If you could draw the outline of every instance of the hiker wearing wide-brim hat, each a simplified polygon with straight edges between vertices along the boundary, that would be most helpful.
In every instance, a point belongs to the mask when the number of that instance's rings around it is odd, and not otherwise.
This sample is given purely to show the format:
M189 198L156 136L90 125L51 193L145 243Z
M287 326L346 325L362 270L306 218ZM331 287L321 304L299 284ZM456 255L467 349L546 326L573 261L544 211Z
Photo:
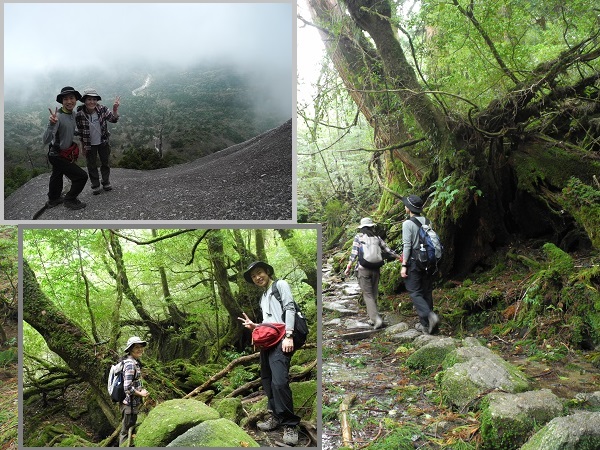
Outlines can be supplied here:
M369 323L373 325L374 329L378 329L384 326L383 318L379 314L377 305L378 291L378 286L380 275L380 268L386 259L401 259L401 257L386 244L384 240L375 233L375 223L369 216L361 219L360 224L356 227L358 231L355 235L351 252L347 266L344 273L347 277L351 272L352 265L356 262L355 271L369 318ZM375 258L367 257L371 252L379 257ZM368 260L373 258L373 262Z
M376 225L371 218L367 217L361 219L360 224L355 228L360 229L364 227L369 227L367 228L375 227Z
M111 191L109 158L111 150L109 140L108 122L115 123L119 120L118 110L121 98L117 95L112 111L107 107L98 103L102 98L94 88L86 88L83 92L81 101L85 104L78 107L76 119L82 145L83 153L86 158L87 167L93 195L97 195L105 191ZM100 158L100 171L99 173L97 159Z
M143 398L148 397L148 391L143 387L142 380L142 372L140 359L148 342L137 336L133 336L128 339L123 351L127 355L123 360L123 386L125 393L125 398L120 406L122 415L122 425L119 437L119 445L122 446L129 438L129 430L136 425L139 409L143 402Z
M60 93L56 96L56 101L61 104L63 103L63 98L68 95L70 94L74 95L76 100L81 100L82 96L79 92L72 87L71 86L67 86L62 88Z
M74 141L76 130L76 123L74 111L77 101L81 98L81 94L71 86L63 87L55 99L62 104L62 108L49 109L50 114L48 126L43 136L43 144L49 144L48 160L52 167L49 184L48 199L44 208L51 208L61 204L70 209L80 209L87 206L76 197L81 193L88 179L87 173L80 167L76 163L79 153L79 147ZM63 182L63 175L71 181L71 189L62 197Z
M293 336L296 310L290 286L285 280L277 280L276 285L282 301L278 300L273 292L274 280L274 270L272 266L262 261L255 261L250 264L243 275L245 280L263 289L263 294L260 300L260 305L262 313L262 323L285 324L285 337L274 346L269 348L262 348L260 352L261 376L262 385L268 399L268 408L272 414L266 421L257 423L257 427L263 431L270 431L283 426L283 440L285 444L294 445L298 442L298 433L297 428L301 418L294 413L292 394L289 384L289 368L294 349ZM253 330L259 325L242 312L243 317L238 317L244 327Z
M123 352L127 354L129 354L131 349L132 348L134 344L139 344L143 347L147 346L147 342L136 336L133 336L128 339Z
M249 283L254 283L251 274L252 270L256 268L263 268L269 277L272 278L274 277L274 270L272 266L262 261L255 261L249 265L247 269L244 273L245 280Z
M414 256L419 250L419 231L420 227L415 221L420 222L421 226L429 222L421 215L423 210L423 202L420 196L413 195L401 198L405 206L405 211L409 218L402 223L403 261L401 271L401 276L404 280L405 285L420 321L414 327L419 331L428 334L436 333L439 327L440 318L433 310L433 274L418 267Z
M419 196L415 195L410 195L406 197L401 197L404 204L409 211L417 214L421 214L423 209L423 201Z
M90 97L94 98L98 101L102 100L100 96L95 89L89 88L85 89L84 89L82 94L81 95L81 101L85 103L86 98Z

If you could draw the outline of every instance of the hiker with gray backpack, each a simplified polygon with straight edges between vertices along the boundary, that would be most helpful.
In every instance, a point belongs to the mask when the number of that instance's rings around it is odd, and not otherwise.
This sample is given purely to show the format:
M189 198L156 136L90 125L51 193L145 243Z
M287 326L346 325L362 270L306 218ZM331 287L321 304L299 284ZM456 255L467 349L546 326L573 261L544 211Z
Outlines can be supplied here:
M433 278L438 269L438 262L441 257L443 249L437 235L433 230L428 219L422 216L423 202L418 195L410 195L402 198L408 219L403 222L402 229L403 253L403 262L400 276L405 279L405 286L409 294L419 318L419 323L414 327L425 334L435 334L439 327L439 317L433 310Z
M346 276L350 274L351 268L354 262L357 261L355 269L358 282L363 294L363 299L366 306L370 324L373 324L374 329L378 329L384 326L383 320L378 311L377 304L379 277L380 279L380 267L382 267L386 260L393 259L402 260L402 256L393 251L374 231L375 224L372 219L368 218L362 218L358 227L359 232L355 235L351 252L345 272Z

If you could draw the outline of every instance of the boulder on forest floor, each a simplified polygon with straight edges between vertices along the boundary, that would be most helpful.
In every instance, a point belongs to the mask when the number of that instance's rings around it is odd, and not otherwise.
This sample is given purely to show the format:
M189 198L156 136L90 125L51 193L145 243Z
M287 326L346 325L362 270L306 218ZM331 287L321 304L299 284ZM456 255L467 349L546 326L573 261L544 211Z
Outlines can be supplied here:
M259 447L261 446L241 428L233 422L224 418L207 421L195 426L179 436L167 445L167 447L191 447L220 448Z
M138 428L135 443L136 447L163 447L180 435L184 433L191 428L205 421L219 419L220 415L216 410L196 400L186 399L173 399L160 404L150 411L148 415Z

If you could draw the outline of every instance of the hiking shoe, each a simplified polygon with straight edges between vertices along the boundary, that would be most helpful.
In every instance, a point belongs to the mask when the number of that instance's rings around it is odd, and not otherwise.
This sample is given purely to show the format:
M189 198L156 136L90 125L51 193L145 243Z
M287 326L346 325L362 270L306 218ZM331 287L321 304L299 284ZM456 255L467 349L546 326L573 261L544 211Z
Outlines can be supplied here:
M288 445L296 445L298 442L298 432L297 427L287 426L285 426L284 429L283 438L283 442Z
M277 420L274 416L270 416L266 421L257 423L257 426L259 430L264 431L270 431L275 429L279 427L280 423L278 419Z
M437 333L439 322L439 318L437 314L432 311L431 311L428 316L429 325L428 328L428 333L432 335L435 330Z
M74 200L65 200L64 202L64 206L69 209L74 210L76 210L84 208L87 206L86 203L82 202L81 201L77 199L72 199Z
M64 202L64 197L60 197L56 199L46 201L46 207L49 209L58 206Z
M98 195L102 192L102 188L99 186L94 186L96 187L92 187L93 196L94 195Z
M104 192L105 191L111 191L113 189L110 183L107 183L103 185Z
M420 323L418 323L415 325L415 329L418 331L423 333L424 334L429 334L428 329L429 328Z
M375 321L373 325L373 326L375 330L382 328L384 324L383 319L379 316L378 316Z

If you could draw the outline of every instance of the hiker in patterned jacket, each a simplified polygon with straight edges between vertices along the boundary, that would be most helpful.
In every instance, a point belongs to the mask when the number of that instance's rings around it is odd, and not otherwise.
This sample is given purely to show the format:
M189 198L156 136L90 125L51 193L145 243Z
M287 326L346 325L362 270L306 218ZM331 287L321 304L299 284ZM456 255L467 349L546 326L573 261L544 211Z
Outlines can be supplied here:
M261 260L250 264L244 275L245 280L263 289L264 293L261 299L261 308L263 316L263 323L283 323L282 316L285 309L285 319L286 331L285 338L273 347L261 350L260 357L262 386L268 398L268 407L272 414L266 421L257 423L257 427L262 431L272 431L283 425L283 442L288 445L296 445L298 441L298 432L297 427L300 422L300 417L294 414L293 400L289 380L289 368L294 349L293 335L295 322L295 308L291 291L289 284L284 280L278 280L278 288L281 295L281 305L272 293L272 288L274 281L274 268ZM251 330L258 326L243 312L243 318L238 317L242 322L243 326Z
M86 203L79 201L77 197L84 188L88 177L87 173L76 163L79 153L78 144L73 141L77 131L74 109L77 101L81 98L81 94L72 87L68 86L63 88L56 98L57 102L62 105L60 109L56 107L54 112L49 108L50 113L48 126L42 138L44 144L49 144L48 160L52 167L49 183L48 198L45 207L52 208L62 204L66 207L74 210L84 208ZM62 197L63 183L63 174L71 181L71 189Z
M382 318L379 314L377 305L378 291L378 286L380 275L380 268L369 268L361 265L360 261L357 261L355 270L359 285L361 289L369 318L369 323L376 329L383 327L384 323ZM392 250L374 231L375 224L372 219L368 218L362 218L358 227L359 232L355 236L349 260L345 272L346 277L350 274L352 265L359 255L359 250L364 241L368 238L377 238L382 254L389 258L402 259L402 257Z
M136 336L128 338L124 351L126 356L123 362L123 385L125 393L125 398L120 406L122 415L122 426L119 437L119 446L122 446L129 439L129 431L133 432L133 428L137 421L137 417L139 409L143 402L143 398L148 397L148 391L142 387L142 377L140 359L144 352L144 348L148 343Z
M404 262L402 264L401 275L405 280L405 286L409 294L419 318L419 323L416 324L415 328L425 334L434 334L438 331L439 325L439 317L433 310L433 275L418 267L412 252L419 250L419 227L409 219L414 217L424 224L426 219L421 216L423 208L423 201L418 195L410 195L406 197L402 197L408 219L403 222L402 229L403 251Z
M84 89L81 100L84 104L77 108L76 120L79 131L83 149L83 153L86 158L88 172L94 196L100 194L102 190L107 191L113 190L110 183L110 168L109 164L110 148L108 140L110 134L108 130L107 122L116 123L119 118L118 110L120 103L120 97L116 98L112 111L105 106L98 103L101 99L95 89ZM100 171L102 188L100 184L100 177L98 171L97 160L99 156L101 166Z

